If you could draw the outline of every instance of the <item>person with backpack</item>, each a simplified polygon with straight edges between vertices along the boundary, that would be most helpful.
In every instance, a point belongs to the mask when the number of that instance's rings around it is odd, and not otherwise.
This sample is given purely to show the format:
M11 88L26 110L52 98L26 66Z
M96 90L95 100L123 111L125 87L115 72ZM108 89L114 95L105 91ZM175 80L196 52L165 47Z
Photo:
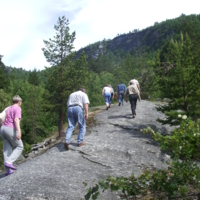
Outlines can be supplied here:
M121 84L120 83L117 87L118 98L119 106L121 105L121 102L123 106L124 104L124 94L126 90L126 87L124 83L122 81Z
M21 154L23 150L23 144L21 138L20 119L21 121L21 108L22 100L19 95L15 95L13 98L13 105L9 106L7 110L6 111L6 115L5 120L2 125L0 131L0 135L3 141L3 149L4 163L4 167L5 175L9 175L15 172L16 168L13 164Z

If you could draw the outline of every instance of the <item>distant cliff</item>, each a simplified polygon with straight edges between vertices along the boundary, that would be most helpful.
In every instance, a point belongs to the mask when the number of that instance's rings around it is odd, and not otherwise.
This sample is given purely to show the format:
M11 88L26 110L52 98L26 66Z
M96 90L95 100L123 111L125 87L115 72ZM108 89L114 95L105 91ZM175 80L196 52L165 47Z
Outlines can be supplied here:
M163 46L166 41L172 39L179 40L180 36L180 32L188 33L192 40L200 37L199 31L200 25L200 15L193 15L187 16L183 14L181 16L175 19L167 20L163 22L159 23L155 22L154 26L152 26L140 31L134 30L136 31L125 34L120 35L111 40L105 40L97 42L81 49L77 52L76 57L79 57L83 50L88 57L88 59L92 58L96 59L100 53L104 55L109 52L111 52L115 55L117 53L130 53L139 48L148 51L154 51L159 49Z

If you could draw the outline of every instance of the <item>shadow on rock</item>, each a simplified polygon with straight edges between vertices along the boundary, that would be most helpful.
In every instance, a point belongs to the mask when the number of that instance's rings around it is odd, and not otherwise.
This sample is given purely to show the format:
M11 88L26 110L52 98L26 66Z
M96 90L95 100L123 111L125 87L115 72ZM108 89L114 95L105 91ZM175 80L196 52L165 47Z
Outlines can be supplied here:
M109 116L108 119L113 119L124 118L128 118L128 119L132 118L132 114L129 114L125 115L119 115Z

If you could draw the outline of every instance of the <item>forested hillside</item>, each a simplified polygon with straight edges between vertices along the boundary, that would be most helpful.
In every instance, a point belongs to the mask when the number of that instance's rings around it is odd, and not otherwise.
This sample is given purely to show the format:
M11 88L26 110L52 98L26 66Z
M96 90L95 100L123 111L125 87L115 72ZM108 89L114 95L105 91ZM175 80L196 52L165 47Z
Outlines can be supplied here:
M139 81L141 88L141 95L143 100L150 95L151 99L162 98L169 98L171 101L168 107L160 108L163 112L168 111L168 120L162 123L178 123L172 119L177 114L177 110L181 110L182 113L190 116L195 120L200 116L200 106L199 102L200 90L199 64L200 62L200 15L192 15L188 16L182 15L178 18L169 20L156 24L141 31L137 30L126 34L122 34L111 40L107 40L99 41L84 48L75 53L73 50L73 43L75 39L75 33L69 33L69 22L65 17L59 18L55 30L57 35L53 39L48 41L44 40L44 56L52 66L42 71L27 71L6 66L9 63L3 63L3 57L1 57L0 64L0 112L11 103L12 98L16 93L23 98L21 127L22 131L22 139L25 145L25 152L30 150L30 144L35 143L48 136L52 130L58 129L58 134L61 135L63 123L67 121L66 114L67 107L66 104L69 94L81 87L86 87L90 102L90 106L104 105L104 101L102 97L102 89L106 83L111 84L115 91L118 84L122 81L127 85L130 79L134 77ZM62 35L64 35L63 40L58 39Z

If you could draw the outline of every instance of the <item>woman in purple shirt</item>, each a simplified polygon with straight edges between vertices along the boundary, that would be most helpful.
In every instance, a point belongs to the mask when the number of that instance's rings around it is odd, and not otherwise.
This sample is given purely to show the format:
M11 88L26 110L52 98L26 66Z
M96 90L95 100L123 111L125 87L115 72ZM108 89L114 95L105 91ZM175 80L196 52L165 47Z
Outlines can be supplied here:
M5 175L9 175L13 173L16 169L16 168L13 164L21 154L23 150L23 144L21 138L20 119L21 121L21 109L22 99L17 95L13 97L13 105L9 106L6 112L6 117L4 122L0 130L0 135L3 141L3 149L4 163L4 167Z

